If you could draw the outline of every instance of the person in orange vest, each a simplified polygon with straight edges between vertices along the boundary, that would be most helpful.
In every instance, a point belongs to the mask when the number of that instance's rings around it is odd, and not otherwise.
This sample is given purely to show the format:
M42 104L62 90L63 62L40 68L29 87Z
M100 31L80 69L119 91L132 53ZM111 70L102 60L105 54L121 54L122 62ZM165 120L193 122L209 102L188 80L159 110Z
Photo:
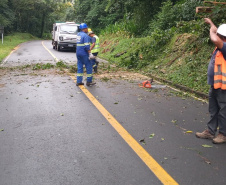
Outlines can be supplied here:
M208 70L208 84L211 86L209 92L209 107L210 119L207 124L207 128L202 132L197 132L196 135L199 138L208 139L212 139L213 143L218 144L226 142L226 24L222 24L217 28L214 24L209 18L204 18L204 22L210 25L210 38L216 47L209 63ZM219 134L216 133L219 126Z

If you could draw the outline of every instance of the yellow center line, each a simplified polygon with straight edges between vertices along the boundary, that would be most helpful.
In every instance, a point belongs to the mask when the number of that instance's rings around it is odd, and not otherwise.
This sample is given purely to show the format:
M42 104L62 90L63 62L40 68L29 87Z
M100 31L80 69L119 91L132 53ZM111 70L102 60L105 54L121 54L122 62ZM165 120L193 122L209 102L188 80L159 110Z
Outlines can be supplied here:
M129 134L113 116L104 108L102 104L100 104L98 100L83 86L79 86L82 91L100 112L112 126L125 141L134 151L148 167L164 185L178 185L178 184L157 162L138 142ZM58 60L45 46L43 42L42 43L42 44L45 48L53 57L57 62ZM70 77L74 80L75 84L77 79L73 76Z
M148 167L164 185L177 185L178 183L167 173L147 151L130 135L121 125L99 102L84 86L79 86L80 88L89 99L100 112L112 126L126 142L134 151ZM77 79L73 76L70 77L74 80L75 84Z
M45 49L49 52L56 62L58 62L59 61L51 51L44 45L44 41L42 41L42 44Z

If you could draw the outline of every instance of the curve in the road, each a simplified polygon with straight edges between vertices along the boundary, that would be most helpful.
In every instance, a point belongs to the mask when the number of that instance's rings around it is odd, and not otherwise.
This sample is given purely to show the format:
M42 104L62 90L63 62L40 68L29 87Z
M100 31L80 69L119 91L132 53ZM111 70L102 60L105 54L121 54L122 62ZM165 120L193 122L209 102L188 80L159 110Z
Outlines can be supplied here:
M15 47L10 53L3 61L0 65L1 65L1 66L5 64L12 54L14 52L21 46L19 45Z

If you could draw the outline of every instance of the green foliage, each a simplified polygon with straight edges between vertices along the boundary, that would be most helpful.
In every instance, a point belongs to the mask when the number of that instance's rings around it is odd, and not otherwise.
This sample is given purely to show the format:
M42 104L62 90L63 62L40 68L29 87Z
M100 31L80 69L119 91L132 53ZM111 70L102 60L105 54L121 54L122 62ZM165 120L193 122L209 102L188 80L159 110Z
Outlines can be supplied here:
M1 0L0 3L0 25L11 28L12 26L12 24L14 20L14 12L10 9L9 5L8 0Z
M202 1L198 0L187 0L183 3L181 5L181 3L174 5L173 4L170 0L167 1L162 3L162 6L160 11L158 12L153 21L151 21L150 26L150 30L149 34L150 34L156 29L165 30L177 25L177 23L183 21L187 21L194 20L195 18L195 7L200 5Z
M217 26L221 24L226 23L226 14L225 16L226 6L224 5L218 5L214 6L214 7L212 15L212 19Z
M134 20L125 20L124 18L124 21L117 22L114 24L108 25L105 29L101 31L101 35L112 34L117 34L127 36L125 37L132 36L138 32L139 32L139 28L138 25L136 25Z
M32 69L34 70L38 70L42 69L42 70L54 68L54 65L49 63L44 64L40 63L36 64L35 64Z
M56 63L56 67L59 68L67 68L68 66L62 61L60 61Z
M77 71L77 65L72 65L70 66L69 67L69 72L72 73L76 73Z
M72 4L69 0L66 1L62 0L0 0L0 25L5 26L6 33L15 32L15 31L22 32L27 32L40 37L43 37L43 33L50 33L52 28L52 24L57 20L64 21L70 21L74 20L75 15L74 8Z

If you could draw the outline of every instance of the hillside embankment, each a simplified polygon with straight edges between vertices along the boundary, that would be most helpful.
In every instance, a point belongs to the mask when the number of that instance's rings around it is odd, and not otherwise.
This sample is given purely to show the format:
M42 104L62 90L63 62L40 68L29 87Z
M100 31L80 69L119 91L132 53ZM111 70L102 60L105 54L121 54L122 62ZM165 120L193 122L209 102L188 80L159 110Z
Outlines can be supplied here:
M109 61L110 63L120 67L124 67L130 70L134 70L159 80L162 80L178 87L182 87L186 91L196 91L201 92L200 96L209 94L208 93L209 86L207 84L207 71L208 65L214 46L210 43L209 39L202 40L197 34L189 33L183 33L179 34L175 34L167 38L157 38L160 39L166 39L162 45L162 42L158 48L159 41L156 42L156 37L153 36L141 38L131 38L131 37L119 34L115 34L100 36L101 42L101 51L99 56Z

